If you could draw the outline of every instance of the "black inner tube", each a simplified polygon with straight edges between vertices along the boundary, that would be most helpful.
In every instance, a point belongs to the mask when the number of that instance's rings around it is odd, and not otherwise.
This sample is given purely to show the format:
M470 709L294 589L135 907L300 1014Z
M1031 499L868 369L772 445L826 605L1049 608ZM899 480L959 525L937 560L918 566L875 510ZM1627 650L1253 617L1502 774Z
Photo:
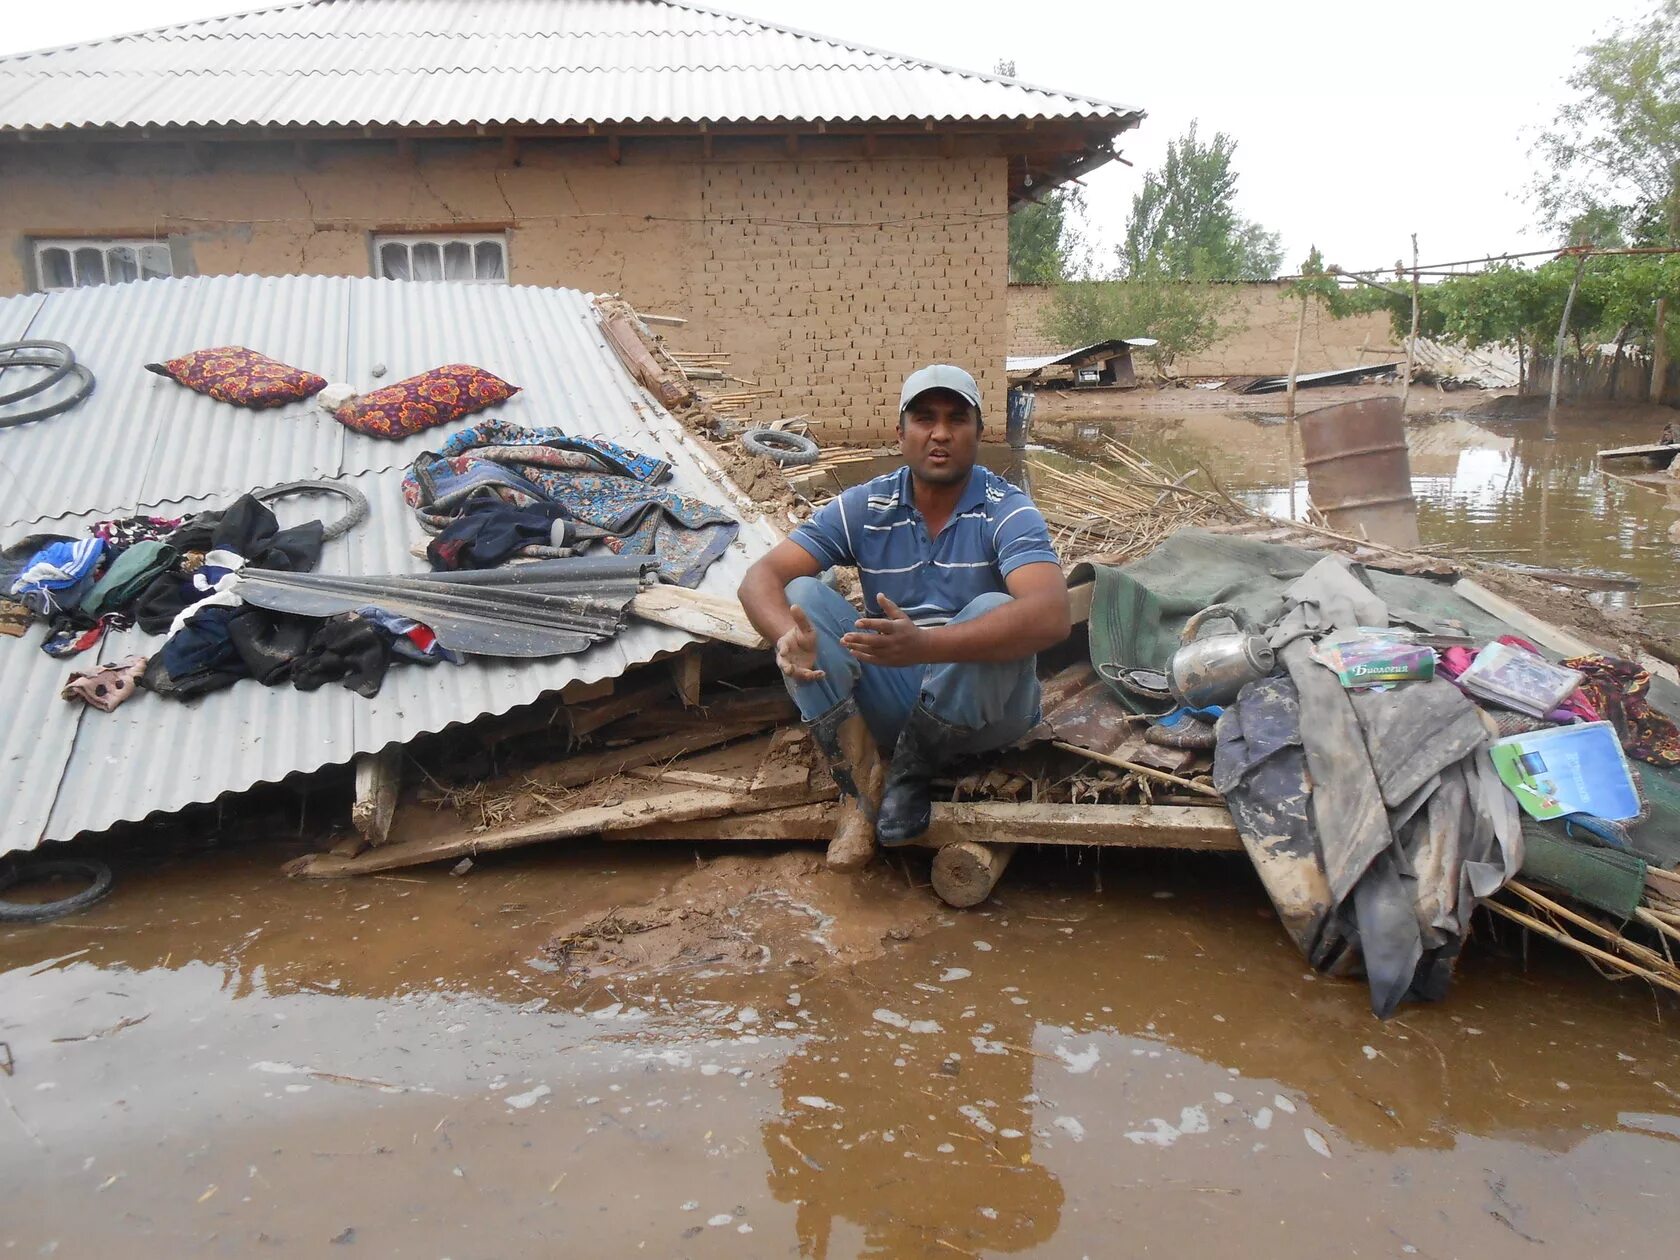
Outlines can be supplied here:
M36 367L48 369L47 376L0 395L0 429L55 416L80 404L95 388L95 379L91 371L76 361L72 349L63 343L40 340L0 343L0 373L9 368ZM39 395L67 379L74 379L75 386L68 395L15 412L4 412L7 406Z

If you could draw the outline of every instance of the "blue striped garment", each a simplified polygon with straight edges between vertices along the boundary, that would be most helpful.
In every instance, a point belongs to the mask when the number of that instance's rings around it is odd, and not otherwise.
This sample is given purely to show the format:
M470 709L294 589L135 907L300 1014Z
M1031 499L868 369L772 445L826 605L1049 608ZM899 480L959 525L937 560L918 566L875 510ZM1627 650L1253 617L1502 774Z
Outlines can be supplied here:
M936 539L929 538L925 520L913 504L908 466L846 490L793 531L790 537L824 566L855 566L859 572L867 615L881 616L878 596L883 593L919 625L942 625L980 594L1006 592L1005 576L1025 563L1058 563L1043 517L1023 490L977 464L950 521Z

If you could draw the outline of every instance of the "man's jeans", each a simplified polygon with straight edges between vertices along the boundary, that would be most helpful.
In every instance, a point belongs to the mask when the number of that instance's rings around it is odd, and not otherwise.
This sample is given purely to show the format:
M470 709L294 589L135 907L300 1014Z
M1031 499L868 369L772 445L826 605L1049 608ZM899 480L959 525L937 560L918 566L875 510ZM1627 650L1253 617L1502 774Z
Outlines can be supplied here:
M817 636L816 666L825 677L809 682L784 681L806 721L820 717L850 695L881 745L891 749L918 701L945 723L977 733L958 751L977 752L1012 745L1039 721L1040 691L1033 656L999 663L952 663L923 666L887 667L859 662L838 640L853 629L860 615L843 596L814 577L801 577L787 584L787 599L804 610ZM1012 600L1011 595L999 593L978 596L950 620L954 623L971 620Z

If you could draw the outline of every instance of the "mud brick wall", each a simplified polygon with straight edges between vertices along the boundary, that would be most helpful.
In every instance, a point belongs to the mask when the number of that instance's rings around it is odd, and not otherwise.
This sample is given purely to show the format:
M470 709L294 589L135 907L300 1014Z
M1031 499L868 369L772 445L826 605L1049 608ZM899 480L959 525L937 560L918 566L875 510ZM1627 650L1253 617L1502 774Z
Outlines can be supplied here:
M1233 303L1222 319L1234 327L1199 354L1179 359L1174 369L1178 375L1271 375L1289 371L1300 306L1275 281L1233 285ZM1401 357L1387 314L1366 314L1337 321L1321 309L1310 310L1302 342L1301 372L1311 372L1351 367ZM1008 300L1008 355L1048 354L1067 348L1053 343L1042 330L1042 320L1052 304L1053 290L1047 285L1011 285ZM1137 329L1128 335L1148 336L1148 329ZM1139 356L1141 370L1146 362Z
M525 143L516 162L497 145L427 139L407 152L375 144L322 142L301 156L288 143L216 145L208 165L183 145L139 144L0 151L0 295L29 291L36 283L31 242L41 238L137 238L169 241L177 274L375 274L373 239L379 233L505 233L509 281L621 293L640 311L686 317L686 327L662 330L674 348L727 352L735 371L769 394L742 414L750 422L808 413L822 441L890 441L902 377L930 361L962 363L980 379L989 417L1003 424L1007 240L1005 159L992 156L788 157L773 138L749 156L703 160L696 144L640 140L614 161L603 144Z
M701 275L693 290L694 314L710 344L697 347L682 337L683 347L728 351L736 373L772 392L749 417L764 420L807 413L824 441L859 443L889 442L895 433L898 393L906 374L930 362L951 362L967 367L980 382L987 418L1001 432L1004 412L1007 268L1006 175L1002 158L956 158L862 162L768 162L708 166L702 173L701 204L706 222L698 251Z

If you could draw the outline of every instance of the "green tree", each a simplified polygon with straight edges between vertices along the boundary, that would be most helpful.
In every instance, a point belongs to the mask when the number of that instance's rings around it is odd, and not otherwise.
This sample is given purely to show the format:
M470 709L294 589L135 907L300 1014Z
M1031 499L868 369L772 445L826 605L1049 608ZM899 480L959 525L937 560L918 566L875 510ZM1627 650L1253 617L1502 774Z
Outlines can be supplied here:
M1237 176L1232 164L1237 142L1225 133L1215 133L1211 141L1202 143L1194 121L1182 137L1170 142L1163 166L1145 175L1142 188L1133 198L1131 216L1119 256L1121 271L1126 279L1160 278L1170 280L1265 280L1275 275L1282 258L1280 236L1240 216L1234 206Z
M1541 135L1535 149L1549 169L1535 179L1531 194L1543 220L1554 229L1567 230L1584 223L1600 228L1610 224L1626 239L1640 243L1680 244L1680 0L1660 0L1640 21L1617 24L1607 36L1583 48L1568 82L1574 96L1559 109L1550 128Z
M1051 283L1069 279L1079 270L1084 250L1084 237L1081 226L1085 205L1081 189L1064 187L1053 190L1040 200L1027 202L1011 211L1008 221L1008 278L1011 283Z
M1056 343L1072 348L1112 338L1151 337L1157 344L1144 353L1159 372L1168 373L1177 357L1198 353L1232 328L1222 318L1233 300L1229 287L1190 281L1174 281L1155 274L1127 280L1089 280L1058 284L1041 330Z
M1583 48L1568 82L1574 96L1562 106L1535 148L1549 168L1530 189L1542 218L1553 228L1588 232L1591 243L1626 240L1641 245L1680 246L1680 0L1659 0L1640 20L1614 25L1609 34ZM1652 398L1661 401L1674 338L1670 290L1656 293L1651 302ZM1617 344L1631 332L1633 321L1624 322Z

